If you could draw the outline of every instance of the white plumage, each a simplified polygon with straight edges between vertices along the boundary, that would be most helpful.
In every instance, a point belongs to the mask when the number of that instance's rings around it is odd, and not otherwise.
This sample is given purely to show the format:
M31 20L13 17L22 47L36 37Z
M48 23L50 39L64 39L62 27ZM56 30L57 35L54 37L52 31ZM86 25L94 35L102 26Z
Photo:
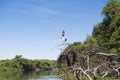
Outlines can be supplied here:
M64 37L65 35L65 31L63 30L60 38L62 42L66 42L67 40L68 39Z

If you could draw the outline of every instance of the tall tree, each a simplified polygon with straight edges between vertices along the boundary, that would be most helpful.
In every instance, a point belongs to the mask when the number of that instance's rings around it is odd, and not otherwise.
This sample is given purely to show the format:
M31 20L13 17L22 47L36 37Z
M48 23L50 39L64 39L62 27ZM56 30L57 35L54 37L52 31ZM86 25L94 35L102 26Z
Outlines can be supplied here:
M103 22L100 23L95 26L93 31L92 35L97 39L99 46L106 50L106 52L115 53L116 53L120 52L120 2L118 2L115 0L110 0L103 9L101 13L106 16L104 17Z

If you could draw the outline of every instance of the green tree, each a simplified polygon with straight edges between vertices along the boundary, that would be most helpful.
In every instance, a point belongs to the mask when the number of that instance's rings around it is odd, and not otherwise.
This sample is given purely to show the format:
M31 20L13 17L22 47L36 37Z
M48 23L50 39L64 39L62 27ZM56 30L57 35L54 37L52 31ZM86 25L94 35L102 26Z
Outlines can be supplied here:
M98 24L95 26L92 34L95 38L97 41L99 46L103 48L106 52L115 53L116 53L120 52L120 2L118 2L115 0L110 0L103 9L102 12L103 16L104 14L105 16L102 22Z

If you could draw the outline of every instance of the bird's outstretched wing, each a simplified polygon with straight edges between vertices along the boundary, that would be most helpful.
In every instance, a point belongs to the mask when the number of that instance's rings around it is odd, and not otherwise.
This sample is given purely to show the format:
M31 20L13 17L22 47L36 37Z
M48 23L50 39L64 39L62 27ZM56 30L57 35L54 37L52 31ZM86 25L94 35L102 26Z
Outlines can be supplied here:
M65 35L65 31L63 29L62 33L62 37L66 36Z

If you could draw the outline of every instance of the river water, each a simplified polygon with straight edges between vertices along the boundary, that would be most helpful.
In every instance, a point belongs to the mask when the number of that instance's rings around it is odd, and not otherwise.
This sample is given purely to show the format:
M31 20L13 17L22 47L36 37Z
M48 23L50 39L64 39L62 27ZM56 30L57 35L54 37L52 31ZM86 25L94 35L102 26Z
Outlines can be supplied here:
M8 72L0 72L0 80L63 80L61 79L57 76L57 73L47 71L37 72L10 72L6 71Z

